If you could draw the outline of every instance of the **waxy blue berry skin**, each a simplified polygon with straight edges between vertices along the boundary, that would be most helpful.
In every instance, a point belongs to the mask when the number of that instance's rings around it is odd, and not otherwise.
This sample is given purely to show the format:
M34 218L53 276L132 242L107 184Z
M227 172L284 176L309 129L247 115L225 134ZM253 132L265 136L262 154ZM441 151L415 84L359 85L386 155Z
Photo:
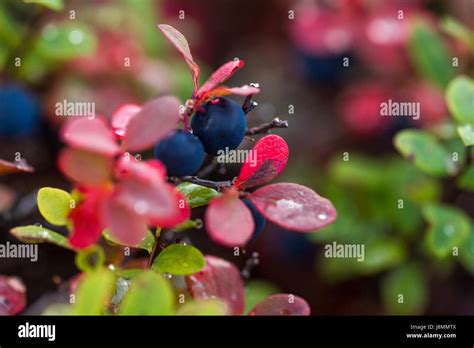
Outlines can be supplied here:
M30 92L19 85L15 85L11 84L0 88L0 136L29 136L39 129L40 123L40 105L38 99Z
M266 218L261 214L250 200L246 198L241 199L244 203L249 209L252 215L254 222L255 225L254 230L253 239L257 238L260 234L265 226L266 222Z
M177 130L172 134L155 145L155 158L161 161L166 167L168 175L180 177L193 175L202 165L205 156L203 144L201 142L196 136L189 132L181 130Z
M241 105L229 98L222 97L209 102L202 106L202 110L196 112L192 118L191 126L195 135L201 140L204 146L206 153L213 155L217 154L219 150L227 149L232 150L238 147L242 141L245 135L247 126L246 117Z

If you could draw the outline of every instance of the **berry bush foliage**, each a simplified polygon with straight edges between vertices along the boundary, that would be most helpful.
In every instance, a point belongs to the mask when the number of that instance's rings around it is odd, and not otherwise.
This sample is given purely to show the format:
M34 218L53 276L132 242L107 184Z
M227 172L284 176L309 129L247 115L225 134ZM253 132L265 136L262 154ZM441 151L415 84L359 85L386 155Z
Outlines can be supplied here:
M158 25L160 30L184 58L190 70L194 85L191 97L184 104L175 96L161 96L142 105L125 104L113 113L110 124L103 118L77 118L65 124L61 130L61 139L67 145L59 155L58 164L61 171L74 184L71 192L49 187L39 189L37 200L39 210L48 223L69 232L67 236L39 225L16 227L10 231L18 240L29 243L51 243L76 252L76 265L82 272L71 281L71 304L53 304L45 313L89 315L111 314L132 315L203 315L207 314L234 315L310 315L310 309L305 300L293 294L277 294L269 296L249 309L245 302L245 286L241 272L232 262L210 255L203 255L200 250L188 243L163 243L163 236L170 231L180 231L201 226L202 221L191 219L191 209L206 205L203 226L212 241L227 248L243 248L261 231L266 220L289 230L300 232L313 232L333 222L337 214L331 202L307 187L292 183L269 183L284 170L290 152L284 139L274 134L262 136L253 147L256 163L245 160L237 178L226 181L213 181L194 175L213 166L212 159L220 149L235 150L245 137L268 133L271 128L288 126L286 122L277 120L248 130L246 116L256 104L251 97L259 92L259 86L254 84L230 88L222 84L245 63L238 58L223 65L203 84L199 85L200 69L194 60L185 37L170 25ZM124 252L131 248L143 249L149 253L149 259L124 262ZM139 153L154 147L155 158L144 160ZM242 106L232 99L229 95L245 96Z

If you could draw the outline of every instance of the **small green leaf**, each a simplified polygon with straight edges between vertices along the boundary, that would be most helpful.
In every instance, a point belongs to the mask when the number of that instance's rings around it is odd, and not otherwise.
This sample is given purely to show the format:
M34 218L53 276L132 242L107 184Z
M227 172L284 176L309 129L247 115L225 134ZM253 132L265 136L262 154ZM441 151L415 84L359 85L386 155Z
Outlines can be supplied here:
M139 244L135 245L126 245L133 248L137 248L145 250L149 253L151 253L154 245L155 239L152 232L148 230L147 232ZM107 240L113 244L120 245L124 245L120 243L109 233L108 229L103 230L103 237Z
M445 17L441 22L441 28L447 33L451 35L457 39L470 49L473 54L474 52L474 32L464 25L459 21L452 17Z
M418 168L427 173L434 176L439 177L456 174L458 167L453 161L450 152L432 135L424 131L408 129L397 133L394 139L394 144L398 151L405 157L413 162Z
M14 228L9 231L14 236L19 240L25 243L30 243L34 244L39 243L49 243L54 244L61 247L72 250L73 249L66 237L56 232L52 231L40 226L32 225L27 226L23 226Z
M185 196L190 207L193 208L205 205L213 198L219 196L219 194L216 190L199 185L191 183L186 182L176 186Z
M104 268L102 268L85 274L78 286L75 296L75 303L73 309L73 314L78 315L103 315L106 311L116 283L115 276L113 272Z
M202 220L201 219L197 219L193 220L192 219L188 219L188 220L179 225L175 227L174 228L173 230L177 232L181 232L190 229L198 229L202 228L203 224Z
M474 125L474 81L466 76L458 76L450 82L446 90L446 98L449 110L456 121L462 125L467 124Z
M75 261L76 265L81 271L86 272L93 271L100 268L104 265L105 259L105 254L103 250L99 245L93 245L85 249L79 250L76 255Z
M45 219L52 224L60 226L66 225L68 221L67 218L71 210L71 203L73 200L70 194L66 191L54 188L49 187L45 187L38 190L37 201L38 207L40 212Z
M218 315L226 315L227 311L225 303L216 299L210 299L208 300L192 301L185 304L179 308L176 314L185 316L200 315L209 315L213 316Z
M173 289L169 281L161 275L153 271L146 271L134 278L132 280L131 286L121 305L119 313L121 315L172 315L174 312L175 301Z
M254 308L255 305L271 295L276 294L280 292L278 288L273 284L269 282L261 280L252 280L247 283L245 290L245 308L244 313L247 313Z
M460 250L460 254L459 254L461 262L465 267L469 271L474 274L474 226L472 226L468 236Z
M188 275L196 273L202 270L206 263L203 254L196 248L190 245L176 244L172 244L164 249L158 256L153 263L152 269L162 273L169 273L175 275Z
M411 315L422 314L427 302L428 294L428 289L424 272L418 265L405 265L391 272L382 279L382 296L385 308L388 314L395 315Z
M63 9L64 8L64 4L63 0L23 0L24 3L28 3L37 4L41 5L47 8L55 11L59 11Z
M444 89L453 74L453 68L451 64L451 58L448 49L444 44L440 36L432 29L428 23L421 21L417 21L413 25L408 44L409 54L414 65L420 74L426 79L435 83L440 87Z
M435 255L441 258L445 258L452 252L454 247L460 248L465 239L467 238L470 230L470 219L463 211L457 208L442 204L430 203L423 206L422 211L424 218L429 222L430 226L427 235L427 242L430 249Z
M474 125L468 124L465 125L457 127L457 131L459 135L465 146L470 146L474 145Z
M457 182L460 188L470 191L474 191L474 166L472 165L467 168L465 172L462 173Z

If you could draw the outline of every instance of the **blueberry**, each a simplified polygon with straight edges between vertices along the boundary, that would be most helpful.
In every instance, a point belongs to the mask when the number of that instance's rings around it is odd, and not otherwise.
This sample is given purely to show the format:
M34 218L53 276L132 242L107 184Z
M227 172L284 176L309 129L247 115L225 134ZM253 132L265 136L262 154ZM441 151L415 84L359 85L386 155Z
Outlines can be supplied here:
M252 215L255 225L253 236L254 239L258 237L262 231L266 223L266 218L261 214L250 200L246 198L241 199L244 203L249 209Z
M8 85L0 88L0 136L28 136L35 132L39 128L40 122L40 106L37 98L31 93L19 85Z
M164 139L155 146L155 158L161 161L166 166L168 175L177 177L192 175L200 168L204 160L204 148L200 140L192 134L186 131L180 130L176 130L173 134Z
M241 106L231 99L222 97L209 102L203 105L203 110L194 114L191 124L194 134L201 140L207 153L213 155L217 155L218 151L227 149L232 150L238 147L244 138L246 130L246 118Z

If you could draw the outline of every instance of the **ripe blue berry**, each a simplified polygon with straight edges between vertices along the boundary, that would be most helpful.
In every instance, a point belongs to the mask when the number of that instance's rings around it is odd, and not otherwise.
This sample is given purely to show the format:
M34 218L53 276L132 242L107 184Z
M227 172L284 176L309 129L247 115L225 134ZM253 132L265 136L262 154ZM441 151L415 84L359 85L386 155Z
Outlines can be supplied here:
M227 149L232 150L238 147L242 141L245 135L247 125L246 118L241 106L230 98L219 98L204 104L202 112L196 112L192 118L191 125L194 133L202 142L207 153L213 155L217 155L218 151Z
M205 154L203 145L199 139L191 133L181 130L176 130L173 134L164 139L155 146L155 158L161 161L166 167L168 175L177 177L193 175L199 169L203 162Z
M266 223L266 218L261 214L250 200L246 198L241 199L244 203L249 209L252 215L255 225L253 237L254 239L258 237L262 231Z
M40 120L40 107L37 98L32 94L19 85L8 85L0 88L0 136L28 136L35 132L39 128Z

